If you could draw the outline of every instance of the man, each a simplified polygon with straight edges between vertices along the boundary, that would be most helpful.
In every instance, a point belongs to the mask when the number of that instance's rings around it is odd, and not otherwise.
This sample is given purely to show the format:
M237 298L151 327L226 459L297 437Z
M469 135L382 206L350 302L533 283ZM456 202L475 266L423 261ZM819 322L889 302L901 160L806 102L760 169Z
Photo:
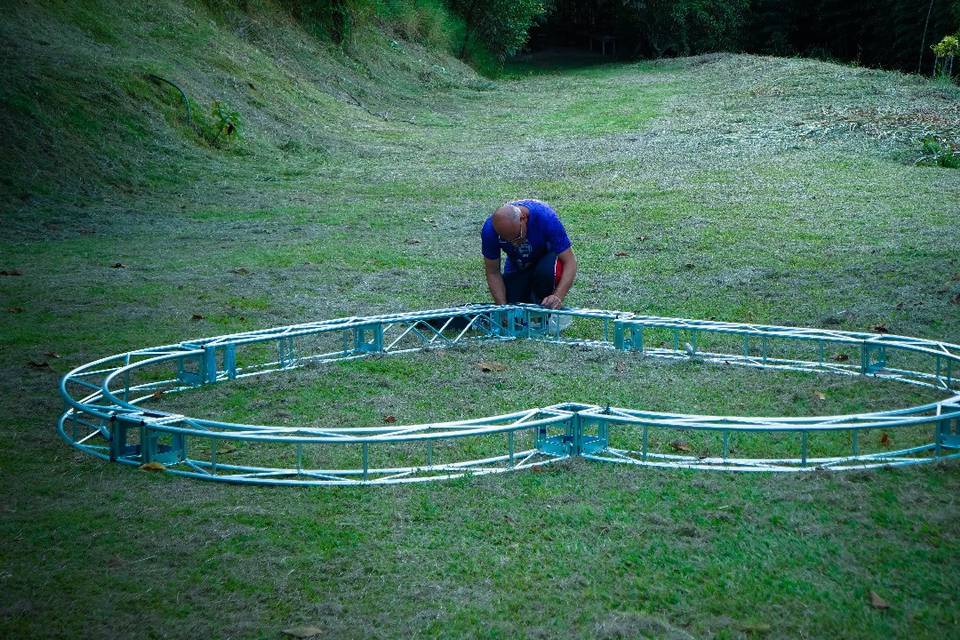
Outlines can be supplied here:
M488 286L494 302L498 304L534 302L551 309L559 309L576 277L577 264L568 235L554 210L547 204L537 200L527 199L510 202L498 208L484 223L481 231L482 249ZM502 275L500 269L501 251L508 256Z

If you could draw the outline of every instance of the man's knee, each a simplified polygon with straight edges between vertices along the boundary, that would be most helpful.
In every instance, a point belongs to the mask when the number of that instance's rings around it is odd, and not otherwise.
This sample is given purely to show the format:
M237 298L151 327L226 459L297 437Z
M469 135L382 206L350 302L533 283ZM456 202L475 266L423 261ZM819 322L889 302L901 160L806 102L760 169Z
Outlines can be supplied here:
M534 269L533 280L533 289L535 294L541 298L551 295L554 292L556 283L555 280L557 257L556 253L550 252L539 259Z

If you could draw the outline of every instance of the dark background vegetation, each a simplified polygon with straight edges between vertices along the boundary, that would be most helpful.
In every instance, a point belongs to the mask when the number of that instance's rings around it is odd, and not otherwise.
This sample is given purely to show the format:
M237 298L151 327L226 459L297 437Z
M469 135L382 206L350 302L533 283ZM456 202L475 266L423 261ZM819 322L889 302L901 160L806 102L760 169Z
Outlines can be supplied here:
M609 35L616 38L617 55L626 58L689 55L721 50L786 56L797 55L857 63L861 65L916 72L919 65L922 72L930 73L934 58L929 46L960 27L960 2L954 0L811 0L553 0L548 2L542 19L531 31L531 47L538 48L559 45L589 47L589 36Z
M295 16L319 28L338 44L348 41L357 24L374 17L396 24L400 14L435 15L437 31L446 31L450 52L489 72L507 57L524 49L535 51L557 46L600 50L599 38L607 37L607 54L622 59L652 58L693 55L719 51L809 57L901 71L932 73L935 56L929 47L960 28L960 0L709 0L414 0L406 3L399 0L281 0ZM225 0L207 0L208 4L236 5Z

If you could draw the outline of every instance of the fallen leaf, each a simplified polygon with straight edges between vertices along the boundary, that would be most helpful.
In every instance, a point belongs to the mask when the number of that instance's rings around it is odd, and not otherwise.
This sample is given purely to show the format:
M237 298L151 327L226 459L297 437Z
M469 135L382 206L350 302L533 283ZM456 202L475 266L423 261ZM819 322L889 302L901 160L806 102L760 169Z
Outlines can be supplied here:
M382 419L387 423L395 423L397 420L396 416L391 415L387 415Z
M56 359L60 359L61 355L57 353L52 351L47 351L44 355L48 357Z
M229 272L238 275L248 275L252 272L251 271L243 267L240 267L232 269Z
M197 321L199 320L203 320L205 317L201 314L195 313L191 316L191 320Z
M0 271L0 276L22 276L22 271L15 269L10 270L4 270Z
M845 362L849 360L849 355L842 353L837 353L832 356L832 360L839 362Z
M821 401L826 400L826 395L822 392L817 391L816 394L817 399Z
M7 308L7 312L16 314L24 312L26 310L22 307L16 306L12 307Z
M506 365L498 362L492 361L487 362L481 362L477 365L479 369L484 372L499 372L506 371L507 369Z
M219 447L218 452L220 454L230 454L237 451L237 447L229 444Z
M323 630L317 627L309 626L302 626L298 627L291 627L282 631L283 634L302 639L316 636L322 634Z
M47 361L34 360L30 360L28 363L29 366L35 369L48 369L51 367Z
M871 590L869 593L870 603L874 608L879 609L888 609L890 606L888 602L881 597L875 592Z
M876 333L889 333L888 329L883 323L879 323L871 327L871 330Z
M671 448L675 451L682 452L690 452L692 447L686 442L681 440L677 440L670 443Z
M126 268L126 265L120 262L116 262L116 263L111 264L111 268L118 269Z
M405 243L409 245L414 245L419 244L422 242L420 240L411 238L406 240Z
M890 447L890 439L887 433L883 432L880 439L880 444L886 447Z
M162 398L165 392L161 389L157 389L151 394L151 398L155 400L158 400Z
M620 257L624 257L629 256L629 253L625 251L617 251L615 254L615 256Z
M165 471L166 467L162 463L153 461L140 465L140 470L151 471Z

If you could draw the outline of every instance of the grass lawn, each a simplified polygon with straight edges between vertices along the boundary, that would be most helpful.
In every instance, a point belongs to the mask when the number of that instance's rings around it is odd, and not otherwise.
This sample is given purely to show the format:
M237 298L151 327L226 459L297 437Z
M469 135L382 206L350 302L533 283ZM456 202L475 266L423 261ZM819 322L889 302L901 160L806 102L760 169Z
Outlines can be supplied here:
M576 461L543 470L414 486L296 490L223 486L171 478L87 459L59 441L53 427L61 408L55 381L66 369L110 353L200 336L340 316L441 307L487 299L479 250L479 226L494 206L513 197L538 197L555 206L573 239L581 270L567 304L674 316L863 330L883 325L892 333L960 341L960 171L913 165L918 127L935 126L960 140L957 89L902 75L802 60L723 55L658 63L551 68L520 64L498 82L443 86L382 116L358 114L339 148L309 116L309 87L285 97L312 128L285 150L260 144L270 128L249 120L250 137L234 151L184 156L181 163L120 166L142 179L136 188L25 194L4 215L0 268L22 274L0 277L0 440L0 635L7 637L279 637L285 627L313 626L325 637L668 638L956 636L960 625L955 596L960 589L960 468L955 464L869 473L783 475L671 472ZM335 368L229 387L181 402L195 410L236 419L374 424L390 413L408 422L501 412L565 400L595 402L609 397L660 410L799 415L894 407L926 396L896 385L618 360L618 356L501 344L494 353L468 350ZM475 362L492 356L509 365L505 374L478 374ZM870 606L871 590L891 604L887 610ZM267 65L251 55L249 74Z

